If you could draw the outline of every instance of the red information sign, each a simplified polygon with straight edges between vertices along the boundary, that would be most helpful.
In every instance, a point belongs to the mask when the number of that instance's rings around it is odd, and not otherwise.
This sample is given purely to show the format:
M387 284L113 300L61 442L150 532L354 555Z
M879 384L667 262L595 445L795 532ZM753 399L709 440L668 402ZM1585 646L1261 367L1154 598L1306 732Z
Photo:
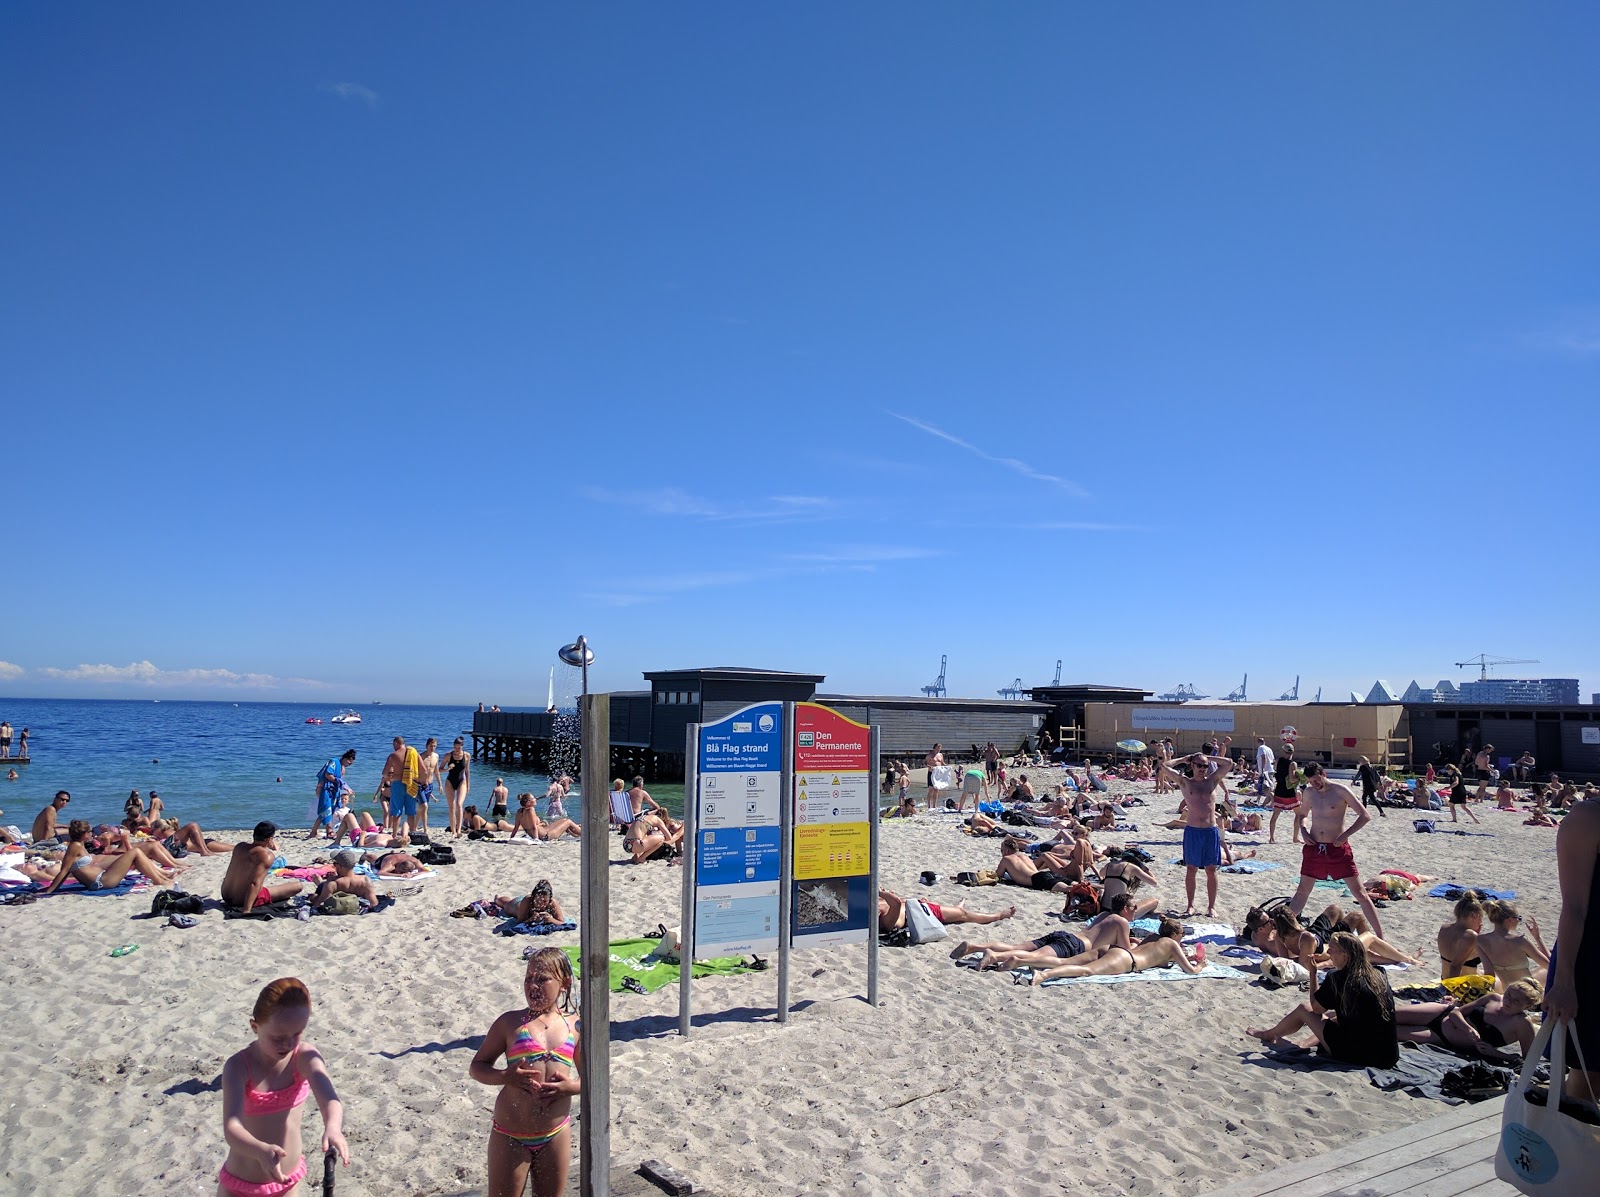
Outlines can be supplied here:
M850 771L871 770L869 727L849 719L831 708L811 703L798 703L796 709L796 745L794 765L796 772Z
M799 702L795 708L793 881L794 887L792 941L797 947L865 941L876 910L876 896L870 892L871 858L871 821L875 818L870 729L823 705Z

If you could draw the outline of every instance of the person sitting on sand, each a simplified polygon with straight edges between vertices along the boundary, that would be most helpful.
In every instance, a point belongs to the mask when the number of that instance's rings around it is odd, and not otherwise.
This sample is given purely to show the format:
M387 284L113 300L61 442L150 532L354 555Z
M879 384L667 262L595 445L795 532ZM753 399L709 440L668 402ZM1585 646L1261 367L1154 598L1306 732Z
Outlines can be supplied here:
M1035 972L1030 980L1034 986L1049 980L1125 974L1175 965L1190 975L1200 972L1202 966L1192 960L1182 942L1183 925L1172 918L1161 918L1157 935L1146 938L1129 949L1118 946L1107 949L1096 959L1086 964L1065 964Z
M504 895L495 897L494 904L501 914L515 919L518 923L539 925L564 924L569 921L553 893L553 888L549 880L541 879L534 884L529 894L519 899Z
M378 898L373 880L354 871L361 860L361 854L349 848L333 853L332 863L336 875L323 881L316 890L315 901L320 904L337 893L348 893L375 905Z
M964 904L953 905L924 902L935 919L946 925L969 924L991 924L1013 917L1018 910L1014 905L998 912L988 913L966 911ZM906 900L889 890L880 888L878 907L880 933L888 934L906 925Z
M974 952L984 953L978 965L979 972L993 969L1006 970L1019 967L1053 967L1068 963L1089 964L1113 948L1132 949L1127 910L1129 901L1126 895L1120 895L1110 903L1110 912L1099 918L1082 935L1064 930L1052 931L1041 937L1017 943L983 943L963 941L950 952L951 959L958 960Z
M180 850L202 856L228 855L232 852L233 844L207 838L198 823L192 822L180 825L177 818L162 821L152 829L152 833L160 836L161 847L174 855Z
M251 842L235 846L219 889L220 896L225 905L249 913L259 906L265 906L294 897L303 891L301 882L293 880L266 883L277 855L276 825L267 820L255 825Z
M1461 1007L1453 1001L1401 1004L1395 1008L1402 1041L1437 1044L1467 1055L1483 1057L1500 1064L1516 1064L1530 1049L1538 1030L1531 1016L1543 998L1542 986L1532 978L1512 984L1504 994L1489 993ZM1510 1048L1513 1043L1520 1049L1521 1056Z
M40 812L33 823L30 837L33 844L38 845L44 841L57 839L58 833L56 822L58 813L70 803L72 797L68 791L62 790L57 792L51 803Z
M1482 971L1482 962L1477 942L1484 925L1484 907L1475 895L1469 894L1456 901L1453 921L1442 925L1437 933L1437 943L1441 961L1441 978L1448 979Z
M683 835L682 825L672 826L661 815L651 812L638 815L628 826L623 842L635 864L658 858L669 859L676 854Z
M1515 795L1507 781L1502 779L1495 793L1496 809L1507 811L1515 811L1517 808L1515 804Z
M1102 884L1100 902L1102 912L1110 911L1118 897L1126 897L1130 908L1125 913L1127 920L1134 921L1149 916L1160 908L1161 897L1153 891L1158 882L1155 876L1134 862L1119 857L1100 866L1097 872ZM1142 886L1150 886L1152 891L1136 898L1133 892Z
M465 825L469 831L492 832L510 832L515 830L514 825L503 819L486 820L480 815L476 805L468 805L464 810Z
M906 818L913 817L916 813L916 807L915 800L908 794L901 797L899 805L886 808L880 813L882 818Z
M1027 851L1023 842L1008 836L1001 844L1001 856L997 868L998 880L1004 884L1011 884L1042 891L1065 893L1070 887L1064 877L1049 869L1041 869Z
M1535 802L1531 815L1522 822L1526 826L1551 827L1557 827L1556 822L1549 813L1544 801L1540 800Z
M84 820L71 820L68 844L57 873L47 888L48 893L56 893L68 878L75 879L85 890L94 891L118 887L130 871L137 870L155 885L164 887L172 884L173 878L150 860L142 850L134 849L113 857L95 856L84 846L89 834L89 824Z
M1346 931L1334 934L1328 948L1334 967L1307 1001L1300 1003L1271 1028L1249 1028L1246 1033L1273 1047L1301 1047L1288 1036L1306 1028L1313 1033L1320 1053L1349 1064L1390 1069L1399 1061L1399 1039L1394 1000L1386 975L1372 965L1359 939Z
M1484 963L1484 971L1493 973L1496 978L1495 991L1504 992L1511 984L1534 976L1533 964L1547 969L1550 956L1542 941L1537 921L1530 916L1524 920L1512 903L1505 901L1490 901L1485 908L1485 915L1493 930L1477 935L1477 946ZM1532 939L1518 932L1518 923L1524 924Z
M570 818L561 818L552 822L540 820L537 813L536 801L533 793L519 794L519 807L514 822L514 834L521 833L529 838L549 842L568 834L581 839L581 828Z

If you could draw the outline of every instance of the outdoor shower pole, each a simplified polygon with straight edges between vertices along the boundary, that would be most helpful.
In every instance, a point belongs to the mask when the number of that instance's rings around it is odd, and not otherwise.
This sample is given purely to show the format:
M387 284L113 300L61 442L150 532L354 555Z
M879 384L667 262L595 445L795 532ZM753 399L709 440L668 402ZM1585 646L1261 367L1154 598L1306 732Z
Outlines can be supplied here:
M584 1197L609 1197L610 1048L609 931L609 797L606 779L609 773L609 694L585 695L582 700L582 758L583 836L581 841L580 1016L582 1029L580 1194Z

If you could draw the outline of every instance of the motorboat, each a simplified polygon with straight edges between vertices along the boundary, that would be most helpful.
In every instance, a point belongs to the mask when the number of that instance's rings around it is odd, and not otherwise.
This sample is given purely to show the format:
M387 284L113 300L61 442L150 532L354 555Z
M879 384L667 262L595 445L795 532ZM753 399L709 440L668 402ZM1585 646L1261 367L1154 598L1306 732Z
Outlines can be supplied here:
M362 722L361 715L353 710L348 709L332 717L331 722L335 724L358 724Z
M323 719L316 717L309 717L303 721L307 724L320 725L324 723Z

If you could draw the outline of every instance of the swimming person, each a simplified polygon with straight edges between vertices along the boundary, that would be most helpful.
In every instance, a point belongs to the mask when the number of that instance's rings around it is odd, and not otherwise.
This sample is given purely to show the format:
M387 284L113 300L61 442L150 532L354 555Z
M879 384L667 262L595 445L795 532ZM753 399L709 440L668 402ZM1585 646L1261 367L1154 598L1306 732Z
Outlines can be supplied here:
M489 1029L468 1070L477 1082L501 1087L495 1102L488 1148L488 1197L517 1197L523 1192L531 1169L535 1197L558 1197L565 1189L570 1163L572 1098L580 1092L581 1042L578 1028L569 1018L574 974L568 957L559 948L540 948L529 957L523 979L524 1008L503 1012ZM503 1055L506 1068L495 1067Z
M301 1152L301 1107L308 1096L315 1096L324 1127L319 1151L336 1150L343 1164L349 1165L349 1148L342 1131L343 1107L329 1077L324 1059L315 1047L302 1041L311 1011L311 997L305 983L293 977L276 979L260 991L249 1022L256 1041L226 1060L222 1075L224 1134L230 1150L218 1176L218 1197L282 1197L293 1192L306 1173L306 1162Z

